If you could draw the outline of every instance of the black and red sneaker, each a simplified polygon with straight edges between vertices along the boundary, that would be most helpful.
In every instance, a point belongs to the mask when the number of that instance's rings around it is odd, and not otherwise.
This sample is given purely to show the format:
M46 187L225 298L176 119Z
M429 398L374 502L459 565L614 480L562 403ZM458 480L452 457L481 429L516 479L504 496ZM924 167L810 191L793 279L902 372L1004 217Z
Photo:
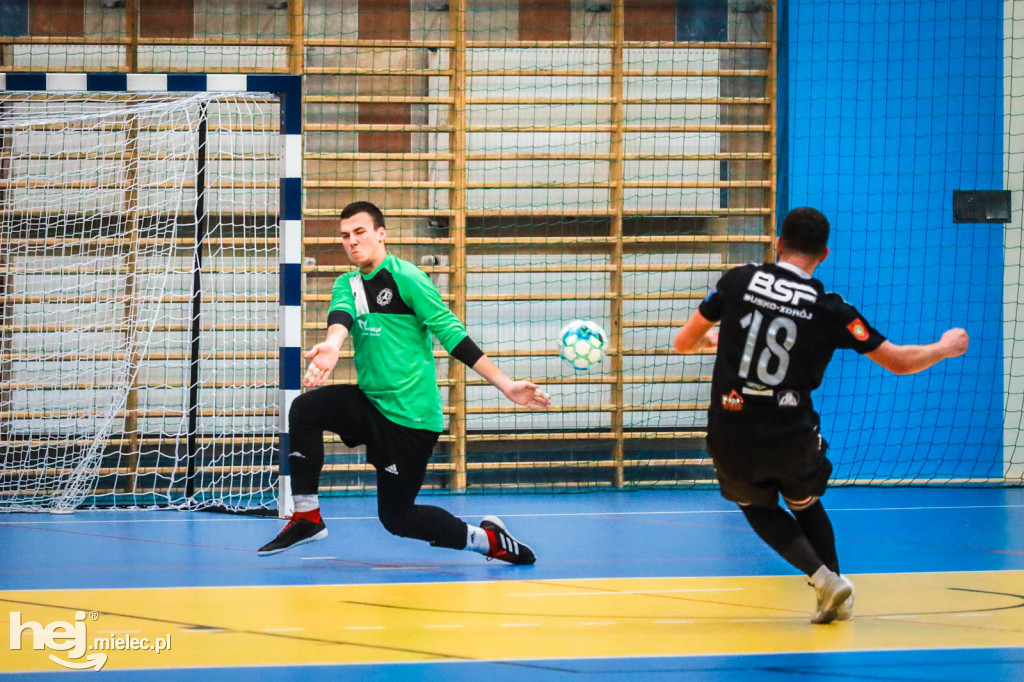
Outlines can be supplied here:
M490 544L490 550L486 555L488 559L497 559L518 565L531 565L535 563L536 557L532 549L528 546L518 541L510 535L504 523L497 516L484 516L480 525L487 533Z
M296 546L328 537L328 531L322 517L315 522L305 518L300 518L293 516L289 522L277 536L258 550L258 556L268 556L276 554Z

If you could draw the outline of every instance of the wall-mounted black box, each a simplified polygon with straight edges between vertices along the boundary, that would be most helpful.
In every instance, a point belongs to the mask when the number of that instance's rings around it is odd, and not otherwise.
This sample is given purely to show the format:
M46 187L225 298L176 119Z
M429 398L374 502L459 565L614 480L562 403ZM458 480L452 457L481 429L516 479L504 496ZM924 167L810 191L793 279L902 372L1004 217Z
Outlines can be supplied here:
M953 222L958 223L1005 223L1010 222L1011 207L1009 190L953 190Z

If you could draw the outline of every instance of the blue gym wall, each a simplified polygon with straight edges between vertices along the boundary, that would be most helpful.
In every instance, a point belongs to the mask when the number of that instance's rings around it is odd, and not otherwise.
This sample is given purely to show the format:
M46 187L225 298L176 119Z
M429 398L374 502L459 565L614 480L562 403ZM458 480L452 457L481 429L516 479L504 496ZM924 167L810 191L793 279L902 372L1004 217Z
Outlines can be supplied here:
M993 477L1002 476L1002 272L1002 224L953 224L953 189L1002 189L1002 0L850 0L843 2L780 0L780 209L813 205L830 217L832 255L816 273L828 289L839 292L895 344L930 343L949 327L964 326L972 339L968 354L918 375L896 377L851 351L839 351L816 398L838 479Z

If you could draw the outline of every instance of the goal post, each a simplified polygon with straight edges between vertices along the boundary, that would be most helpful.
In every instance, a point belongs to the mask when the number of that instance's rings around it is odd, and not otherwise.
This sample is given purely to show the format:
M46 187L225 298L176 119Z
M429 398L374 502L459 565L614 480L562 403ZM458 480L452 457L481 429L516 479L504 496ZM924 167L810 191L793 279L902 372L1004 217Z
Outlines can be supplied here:
M50 510L108 506L263 509L290 515L288 409L301 390L302 206L302 79L297 75L0 73L0 392L0 511Z

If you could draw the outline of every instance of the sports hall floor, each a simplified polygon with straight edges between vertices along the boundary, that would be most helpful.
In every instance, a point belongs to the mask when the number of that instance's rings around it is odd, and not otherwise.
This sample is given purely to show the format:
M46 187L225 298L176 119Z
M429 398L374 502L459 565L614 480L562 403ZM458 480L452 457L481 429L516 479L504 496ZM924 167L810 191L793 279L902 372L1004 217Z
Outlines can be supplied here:
M47 624L62 620L85 628L90 644L97 637L171 638L165 652L110 650L103 671L113 679L572 680L929 680L1024 680L1024 489L834 488L824 498L835 525L843 570L857 586L856 617L850 622L814 627L807 620L815 598L806 581L759 541L736 510L711 490L443 496L425 498L473 521L485 514L499 514L514 534L534 547L540 559L531 567L513 566L390 536L377 524L374 497L324 500L330 537L273 557L259 558L254 551L282 527L278 519L171 511L81 512L69 516L0 514L0 619ZM33 650L31 630L25 630L20 648L0 646L0 670L20 679L72 674L47 658L75 651Z

